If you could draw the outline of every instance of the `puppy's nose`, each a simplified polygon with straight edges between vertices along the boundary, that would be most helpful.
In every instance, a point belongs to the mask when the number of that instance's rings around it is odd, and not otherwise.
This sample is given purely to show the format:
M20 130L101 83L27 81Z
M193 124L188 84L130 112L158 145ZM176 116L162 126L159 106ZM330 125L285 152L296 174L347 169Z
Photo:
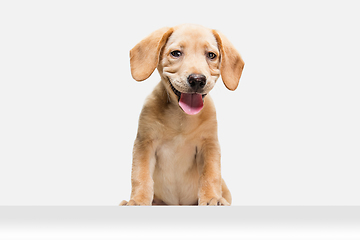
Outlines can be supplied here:
M187 80L192 89L196 90L204 88L204 87L206 84L206 76L205 76L201 74L190 74Z

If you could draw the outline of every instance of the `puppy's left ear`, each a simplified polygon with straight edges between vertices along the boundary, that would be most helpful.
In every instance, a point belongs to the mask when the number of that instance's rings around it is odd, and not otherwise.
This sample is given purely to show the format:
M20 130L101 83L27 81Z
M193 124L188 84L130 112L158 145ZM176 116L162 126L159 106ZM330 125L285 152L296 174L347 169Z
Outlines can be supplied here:
M228 39L221 33L213 29L213 33L217 41L220 52L221 63L220 67L220 71L222 79L225 85L228 89L233 91L237 88L245 63L238 52Z
M174 29L167 27L156 30L139 43L132 49L130 51L130 61L131 73L134 79L138 81L142 81L148 78L152 73L158 65L160 52L162 48L165 44L168 38L172 33Z

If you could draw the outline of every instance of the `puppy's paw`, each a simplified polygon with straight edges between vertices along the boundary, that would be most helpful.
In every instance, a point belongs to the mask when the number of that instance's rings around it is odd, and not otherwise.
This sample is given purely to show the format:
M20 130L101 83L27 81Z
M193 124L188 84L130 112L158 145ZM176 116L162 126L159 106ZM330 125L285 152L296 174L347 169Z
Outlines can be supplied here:
M223 197L219 198L214 198L216 197L209 199L199 199L199 204L197 205L202 206L230 206L230 205Z
M124 200L118 205L121 206L127 206L128 202L129 201Z
M121 206L147 206L151 204L141 203L143 202L138 202L132 199L128 201L124 200L118 205Z

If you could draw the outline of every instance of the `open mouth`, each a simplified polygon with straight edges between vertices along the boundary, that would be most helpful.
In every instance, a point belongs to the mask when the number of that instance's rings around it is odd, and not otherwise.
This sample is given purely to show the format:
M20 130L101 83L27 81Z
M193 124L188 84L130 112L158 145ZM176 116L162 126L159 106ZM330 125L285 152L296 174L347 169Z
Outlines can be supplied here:
M202 110L203 106L203 100L206 95L207 94L193 93L183 93L179 91L171 84L170 79L169 82L172 90L178 97L178 101L179 105L184 112L190 115L194 115L198 113Z

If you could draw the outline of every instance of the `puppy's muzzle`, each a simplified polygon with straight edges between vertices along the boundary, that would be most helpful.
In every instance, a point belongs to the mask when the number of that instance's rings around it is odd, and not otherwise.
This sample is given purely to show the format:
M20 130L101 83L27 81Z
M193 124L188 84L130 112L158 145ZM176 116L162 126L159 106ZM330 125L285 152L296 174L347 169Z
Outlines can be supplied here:
M206 94L202 93L204 88L206 84L206 76L201 74L190 74L187 79L187 80L189 87L186 92L181 92L176 89L172 84L169 78L168 79L171 88L173 92L177 95L180 108L186 113L190 115L194 115L198 113L202 110L203 106L204 96L205 98Z
M201 74L190 74L187 79L188 82L190 86L194 92L198 92L198 91L203 89L205 87L206 83L206 76L205 76Z

